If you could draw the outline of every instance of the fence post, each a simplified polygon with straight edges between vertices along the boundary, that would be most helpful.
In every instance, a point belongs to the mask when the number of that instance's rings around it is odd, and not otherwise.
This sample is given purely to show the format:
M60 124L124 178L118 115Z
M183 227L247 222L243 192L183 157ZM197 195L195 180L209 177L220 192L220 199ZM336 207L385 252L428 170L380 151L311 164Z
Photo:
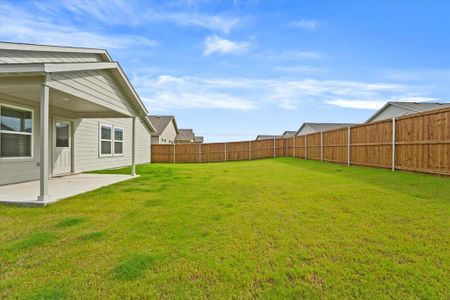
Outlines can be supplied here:
M275 138L273 138L273 157L275 157Z
M201 153L202 155L201 150L201 143L199 143L199 163L201 163Z
M226 163L227 160L227 142L225 142L224 145L224 159Z
M174 142L173 146L174 144L173 151L173 163L176 163L176 145Z
M395 162L396 140L396 121L394 116L392 119L392 171L395 171Z
M324 158L323 157L323 131L321 131L320 135L321 149L320 147L321 151L321 160L323 163Z
M293 158L295 158L295 142L296 138L294 135L293 140Z
M351 157L350 153L351 139L350 141L351 134L350 127L346 128L348 129L347 136L347 166L350 166L350 161Z
M304 152L305 160L307 160L307 135L306 133L304 137L305 137L304 145L305 143L305 152L304 150L305 154Z
M252 158L252 154L251 141L249 141L249 160L253 159Z

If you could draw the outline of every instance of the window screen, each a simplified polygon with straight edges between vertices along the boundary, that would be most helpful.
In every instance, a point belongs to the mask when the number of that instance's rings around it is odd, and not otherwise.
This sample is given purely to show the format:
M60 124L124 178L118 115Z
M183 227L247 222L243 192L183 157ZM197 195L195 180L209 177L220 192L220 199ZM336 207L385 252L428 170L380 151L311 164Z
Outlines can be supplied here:
M8 106L0 105L0 157L10 158L15 157L32 157L32 111L14 108Z

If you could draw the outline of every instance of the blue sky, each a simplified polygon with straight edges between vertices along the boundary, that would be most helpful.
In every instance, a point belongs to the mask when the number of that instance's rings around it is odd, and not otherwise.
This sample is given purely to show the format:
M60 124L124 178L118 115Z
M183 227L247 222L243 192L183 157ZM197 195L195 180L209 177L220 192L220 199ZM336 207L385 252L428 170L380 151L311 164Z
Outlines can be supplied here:
M243 140L253 138L258 134L279 134L286 130L296 130L302 122L363 122L386 101L448 101L450 79L450 17L450 2L440 1L211 1L204 0L152 1L0 1L0 40L10 41L107 48L114 60L119 61L151 113L176 115L179 127L193 128L197 135L205 135L206 141Z

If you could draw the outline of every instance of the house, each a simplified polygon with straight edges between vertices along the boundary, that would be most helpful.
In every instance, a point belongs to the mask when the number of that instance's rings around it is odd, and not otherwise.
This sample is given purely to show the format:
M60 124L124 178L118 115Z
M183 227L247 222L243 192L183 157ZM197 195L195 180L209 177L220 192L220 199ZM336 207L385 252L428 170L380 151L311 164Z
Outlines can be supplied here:
M0 185L39 180L39 191L38 200L47 201L50 197L48 190L49 178L93 170L119 167L132 165L131 172L135 176L135 164L150 162L150 149L151 133L155 131L147 117L148 112L119 64L112 59L106 50L90 48L66 47L0 42Z
M398 117L410 114L428 111L441 108L450 107L450 103L441 103L419 102L421 103L413 102L387 102L384 106L372 115L366 122L367 123L381 120L390 119L394 117Z
M282 135L283 138L291 138L295 136L296 132L297 131L285 131Z
M193 143L195 140L195 135L192 129L179 129L176 137L175 140L176 143Z
M179 133L175 118L174 116L164 116L150 115L148 117L156 132L152 133L152 137L151 140L152 144L175 144L175 139L178 133Z
M282 138L282 136L280 135L258 135L255 140L268 140Z
M320 132L339 128L344 127L352 126L358 124L350 123L312 123L306 122L308 123L303 123L296 133L296 136L300 136L302 135Z
M194 141L194 143L203 143L204 141L204 137L202 136L195 136Z

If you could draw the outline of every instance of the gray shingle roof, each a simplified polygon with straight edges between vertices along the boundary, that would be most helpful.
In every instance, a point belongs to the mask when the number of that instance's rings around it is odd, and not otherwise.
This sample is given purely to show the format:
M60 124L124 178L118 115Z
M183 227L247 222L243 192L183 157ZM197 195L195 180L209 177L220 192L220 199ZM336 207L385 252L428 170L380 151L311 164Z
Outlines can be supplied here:
M442 108L450 107L450 103L425 102L401 102L392 101L388 102L381 108L372 115L366 122L366 123L371 121L375 118L381 113L389 106L391 105L400 107L411 110L411 113L417 113Z
M167 116L149 115L148 118L156 130L156 132L152 135L157 136L159 136L167 126L172 119L174 119L174 116Z
M193 140L195 139L195 135L193 131L193 129L178 129L179 133L177 135L175 139L177 142L177 140L186 141Z
M307 125L314 129L316 132L327 131L325 130L330 130L342 127L346 127L356 125L358 124L352 123L317 123L305 122L305 124L304 122L296 133L297 135L305 125Z
M195 141L197 143L203 143L204 139L204 137L202 136L195 136L194 142Z
M279 135L258 135L256 138L256 140L264 140L277 138L281 138L283 136Z
M296 133L296 131L286 131L283 133L283 137L291 137L295 135Z

